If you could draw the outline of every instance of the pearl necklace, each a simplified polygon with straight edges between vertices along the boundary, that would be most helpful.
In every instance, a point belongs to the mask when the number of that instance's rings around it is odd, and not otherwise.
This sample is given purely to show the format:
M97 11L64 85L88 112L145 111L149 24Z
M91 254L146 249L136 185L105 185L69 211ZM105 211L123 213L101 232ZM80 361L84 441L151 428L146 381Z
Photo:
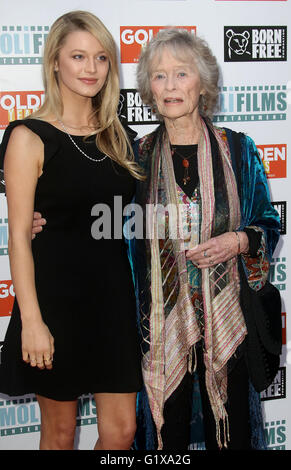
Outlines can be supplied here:
M97 159L93 158L89 156L81 149L73 139L72 137L68 132L65 126L62 121L58 120L58 121L61 125L63 129L73 144L81 154L82 154L88 159L96 163L99 163L105 160L108 156L106 154L103 158Z

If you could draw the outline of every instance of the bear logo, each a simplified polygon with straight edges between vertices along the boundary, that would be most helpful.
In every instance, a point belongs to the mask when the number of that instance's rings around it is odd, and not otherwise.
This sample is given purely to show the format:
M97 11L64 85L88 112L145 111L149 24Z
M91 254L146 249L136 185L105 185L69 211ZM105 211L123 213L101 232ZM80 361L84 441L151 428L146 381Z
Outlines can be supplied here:
M231 29L230 29L226 31L226 35L228 38L228 55L230 59L233 53L237 55L250 54L250 52L246 51L250 34L247 30L242 33L236 33Z

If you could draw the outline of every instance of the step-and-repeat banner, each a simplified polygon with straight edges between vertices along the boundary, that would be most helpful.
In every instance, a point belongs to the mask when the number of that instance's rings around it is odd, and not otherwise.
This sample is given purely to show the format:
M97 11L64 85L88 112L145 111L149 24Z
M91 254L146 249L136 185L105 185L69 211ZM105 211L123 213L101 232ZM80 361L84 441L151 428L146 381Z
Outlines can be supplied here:
M269 449L291 450L291 392L290 388L291 368L291 324L288 318L291 306L291 295L288 291L288 222L291 199L291 176L288 171L288 152L291 145L291 79L289 30L291 26L291 0L106 0L61 0L40 1L36 0L0 1L0 140L9 121L26 117L40 106L44 98L41 71L43 46L51 25L57 17L71 10L81 9L91 11L103 21L115 38L120 58L121 89L119 112L140 136L152 131L157 124L156 119L149 108L143 105L136 87L135 73L140 49L159 29L169 26L183 27L206 39L217 58L221 68L220 99L220 111L214 117L215 124L248 133L255 141L267 172L273 204L281 215L281 238L273 257L270 272L270 280L280 289L282 297L282 325L283 347L280 369L271 386L261 394L263 402L265 432ZM40 412L34 396L12 397L0 395L0 449L37 449L39 444ZM0 178L1 193L0 198L0 354L14 299L7 249L8 239L7 209L1 173ZM92 396L82 396L79 400L77 423L76 449L92 449L96 440L96 409ZM61 280L53 279L53 289L61 289Z

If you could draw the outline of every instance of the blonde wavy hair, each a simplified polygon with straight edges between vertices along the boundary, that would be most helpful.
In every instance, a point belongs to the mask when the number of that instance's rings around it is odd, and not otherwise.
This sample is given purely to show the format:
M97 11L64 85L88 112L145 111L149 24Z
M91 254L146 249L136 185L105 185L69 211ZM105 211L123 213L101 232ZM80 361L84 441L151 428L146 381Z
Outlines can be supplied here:
M141 179L141 171L134 161L133 151L126 132L120 122L117 112L120 94L119 73L116 46L112 35L101 21L96 16L89 12L77 10L65 14L58 18L52 25L45 44L43 60L43 76L45 99L41 108L30 116L32 118L41 119L53 113L60 120L63 113L63 104L58 82L55 66L60 50L64 44L68 34L77 31L85 31L91 33L102 45L108 57L109 63L108 75L104 86L96 96L92 98L93 111L89 119L98 123L98 128L88 135L96 135L96 144L99 149L129 171L136 178Z
M137 83L139 92L144 103L152 107L157 114L150 83L151 69L154 60L159 58L164 49L167 48L172 52L175 57L186 61L190 59L197 68L200 76L201 86L204 90L204 94L200 95L199 108L200 115L211 120L214 112L218 107L219 87L218 89L219 69L215 56L212 53L207 43L201 38L185 30L177 28L167 28L158 32L142 50L139 59L137 71Z

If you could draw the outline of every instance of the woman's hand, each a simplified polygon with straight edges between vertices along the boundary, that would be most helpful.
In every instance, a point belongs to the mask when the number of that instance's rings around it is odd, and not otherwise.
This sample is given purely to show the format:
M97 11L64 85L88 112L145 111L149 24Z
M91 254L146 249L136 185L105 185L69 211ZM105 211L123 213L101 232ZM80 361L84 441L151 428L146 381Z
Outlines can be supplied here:
M248 251L248 238L245 232L226 232L226 233L210 239L206 242L198 245L186 253L186 258L191 260L198 268L207 268L229 260L240 253Z
M33 215L32 235L32 239L34 239L37 233L41 232L42 230L43 225L47 224L46 223L46 220L43 218L42 217L41 213L38 212L34 212Z
M52 369L52 365L54 350L54 339L45 323L41 320L30 320L22 322L22 355L24 362L29 363L33 367L37 367L40 369Z

